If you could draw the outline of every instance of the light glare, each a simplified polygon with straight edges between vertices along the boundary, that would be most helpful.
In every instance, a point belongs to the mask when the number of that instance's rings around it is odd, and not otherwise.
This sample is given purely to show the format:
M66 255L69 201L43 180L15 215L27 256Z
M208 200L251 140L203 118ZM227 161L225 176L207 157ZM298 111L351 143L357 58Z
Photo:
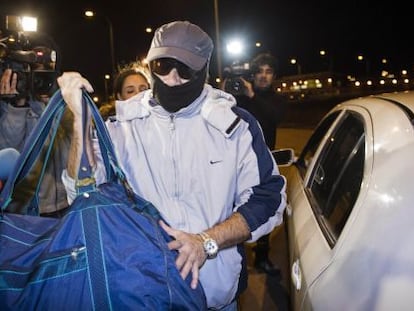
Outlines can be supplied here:
M24 16L21 19L21 23L23 31L37 31L37 18L34 17Z
M240 55L243 51L244 48L242 42L238 40L234 40L230 42L229 42L226 47L228 52L231 54L236 55Z

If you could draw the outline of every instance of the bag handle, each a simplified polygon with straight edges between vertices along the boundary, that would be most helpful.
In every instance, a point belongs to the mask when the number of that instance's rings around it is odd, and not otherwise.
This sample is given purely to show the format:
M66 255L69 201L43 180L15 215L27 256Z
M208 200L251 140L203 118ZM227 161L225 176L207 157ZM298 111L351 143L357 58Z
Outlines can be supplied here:
M94 123L103 160L107 175L107 181L121 180L125 180L125 175L119 167L115 154L112 143L103 120L98 109L86 91L83 90L82 95L82 115L83 137L86 138L90 133L87 131L91 129L87 127L88 119L87 109L90 108L92 119ZM77 177L76 189L78 194L92 190L96 185L86 152L86 140L83 138L83 150Z
M1 211L5 210L12 200L12 195L16 184L23 180L28 174L38 158L43 147L48 137L50 146L47 149L45 161L43 164L43 170L45 169L56 135L57 130L66 106L60 90L54 93L31 134L28 138L14 168L2 190L0 196ZM119 165L115 154L114 149L105 124L101 116L97 107L87 92L83 89L82 94L83 110L90 109L100 147L108 181L118 181L123 184L127 192L131 193L131 188L126 180L125 175ZM78 182L77 189L78 194L87 191L95 187L91 169L87 160L86 151L83 147L81 163L78 174L78 180L84 180L89 178L91 182L83 184ZM34 211L28 211L28 214L39 214L38 204L34 204ZM35 196L37 196L42 176L37 184ZM87 120L84 118L83 122L85 126ZM86 117L86 112L82 114Z

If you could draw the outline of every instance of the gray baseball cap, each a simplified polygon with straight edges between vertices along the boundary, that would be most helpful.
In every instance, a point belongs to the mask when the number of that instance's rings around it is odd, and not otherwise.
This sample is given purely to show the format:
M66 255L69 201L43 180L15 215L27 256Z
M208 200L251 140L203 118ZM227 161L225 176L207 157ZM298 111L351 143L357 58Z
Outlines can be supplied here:
M156 30L149 50L147 56L147 62L160 58L173 58L185 64L196 71L201 70L210 58L213 48L212 38L199 27L187 21L175 21L163 25Z

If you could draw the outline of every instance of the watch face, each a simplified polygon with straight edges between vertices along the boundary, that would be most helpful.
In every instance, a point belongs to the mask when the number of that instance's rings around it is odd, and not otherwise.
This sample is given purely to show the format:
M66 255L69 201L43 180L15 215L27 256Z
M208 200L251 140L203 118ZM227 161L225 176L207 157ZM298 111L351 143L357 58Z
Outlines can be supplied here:
M216 256L218 251L218 247L217 243L213 240L211 239L209 239L205 241L204 245L205 251L208 257L211 258L215 257Z

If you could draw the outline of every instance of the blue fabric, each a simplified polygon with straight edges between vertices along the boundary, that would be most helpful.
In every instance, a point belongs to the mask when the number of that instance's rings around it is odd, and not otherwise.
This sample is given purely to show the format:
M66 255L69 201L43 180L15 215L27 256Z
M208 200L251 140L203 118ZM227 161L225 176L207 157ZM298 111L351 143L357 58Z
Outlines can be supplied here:
M207 310L204 291L200 284L194 291L190 286L191 274L183 281L175 264L177 252L169 250L167 244L171 239L159 225L160 215L155 207L149 202L133 193L116 161L111 142L96 108L90 98L85 98L92 109L102 151L106 158L108 182L98 186L88 187L80 186L79 194L70 207L66 215L60 219L15 214L6 212L9 204L13 199L14 184L26 176L30 170L31 165L36 159L40 145L44 144L54 116L60 117L63 105L60 94L52 97L39 125L29 139L12 174L9 178L0 197L1 210L0 219L0 292L1 310L161 310Z
M190 288L190 278L182 279L175 265L176 253L169 250L166 242L170 239L157 223L156 210L150 203L136 196L130 199L121 185L113 183L100 185L97 190L80 196L74 201L68 214L59 219L5 213L0 220L0 299L3 310L206 310L206 303L204 293L201 285L195 290ZM145 210L152 210L152 216Z
M0 180L7 180L7 179L11 172L20 154L16 149L12 148L5 148L0 150Z
M233 302L226 306L218 310L221 311L237 311L238 309L238 305L237 301L233 301Z

